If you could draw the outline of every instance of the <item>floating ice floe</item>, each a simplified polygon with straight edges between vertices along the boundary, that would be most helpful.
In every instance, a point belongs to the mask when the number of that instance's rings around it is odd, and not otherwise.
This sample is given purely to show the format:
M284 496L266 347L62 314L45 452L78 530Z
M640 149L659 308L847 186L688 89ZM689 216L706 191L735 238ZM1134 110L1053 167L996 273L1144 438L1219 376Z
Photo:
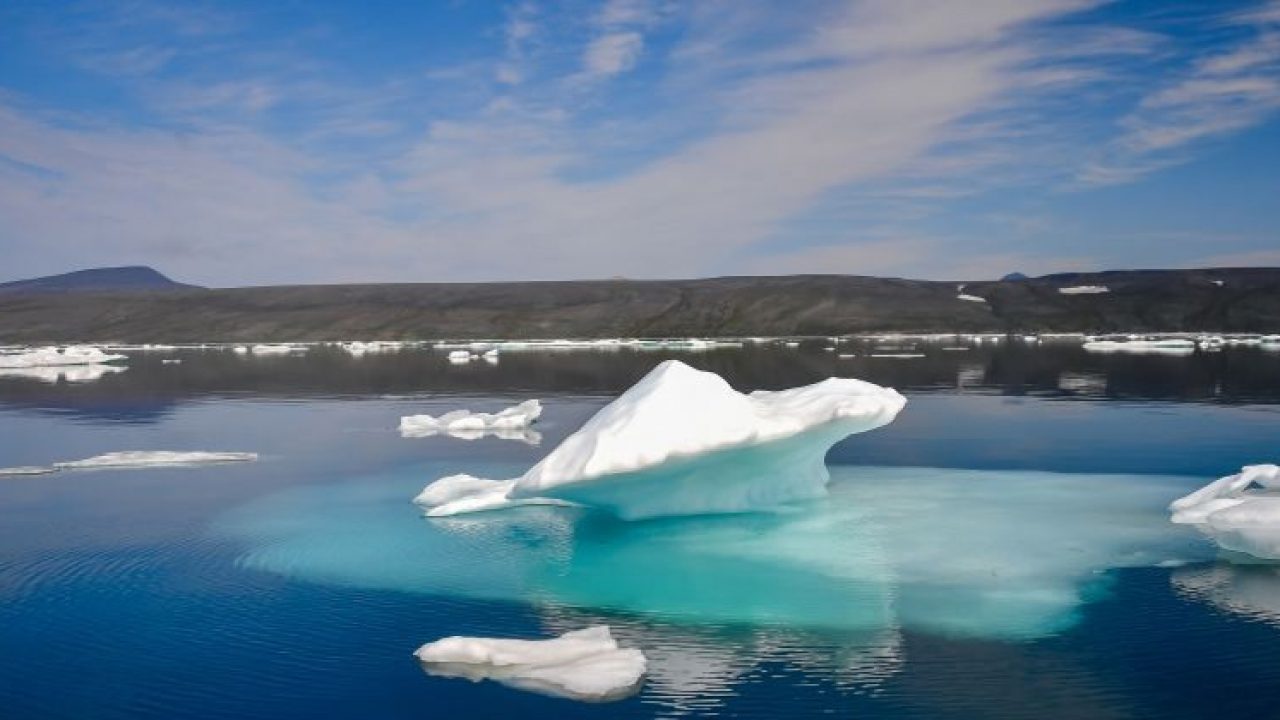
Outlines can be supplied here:
M21 475L44 474L65 470L94 469L129 469L155 467L177 467L252 461L259 459L257 453L193 451L122 451L109 453L78 460L53 463L49 466L31 466L16 468L0 468L0 475Z
M1162 339L1138 338L1113 340L1109 339L1096 339L1085 342L1083 347L1087 352L1102 353L1162 354L1169 355L1188 355L1194 353L1196 346L1196 342L1192 340L1183 338L1166 338Z
M1063 287L1058 289L1059 293L1065 295L1079 295L1100 294L1109 293L1110 289L1106 286L1090 285Z
M307 348L305 346L284 344L257 344L250 347L250 352L255 355L283 355L295 353L306 352ZM235 351L240 352L238 348Z
M1270 560L1280 560L1280 466L1272 464L1244 466L1240 473L1224 477L1170 504L1172 522L1195 525L1224 549Z
M549 500L568 501L604 509L626 519L671 515L739 512L822 495L829 476L823 460L828 449L842 438L890 423L907 402L897 391L857 380L836 378L789 390L739 393L715 373L700 371L678 361L668 359L598 413L519 479L475 483L476 491L439 503L425 501L428 491L418 497L430 517L501 508L516 501Z
M70 383L82 383L95 381L107 375L126 371L129 367L116 365L94 364L90 365L72 365L48 367L18 368L0 368L0 378L19 378L35 380L51 384L55 384L61 380Z
M123 359L127 356L119 354L110 354L95 346L72 345L61 348L50 346L12 353L0 354L0 368L8 369L53 367L104 364Z
M986 299L982 297L963 293L957 294L957 299L964 301L980 303L987 303Z
M517 439L534 442L541 438L528 428L541 415L542 407L538 399L531 399L494 413L474 412L464 409L452 411L439 416L425 415L403 416L400 421L399 430L402 437L413 438L444 434L465 439L477 439L486 435L492 435L505 439Z
M454 636L423 645L414 653L429 674L479 681L489 679L518 689L577 700L601 702L618 700L635 693L642 683L647 665L644 654L639 649L619 647L608 627L602 625L568 632L556 638L545 640L500 639Z

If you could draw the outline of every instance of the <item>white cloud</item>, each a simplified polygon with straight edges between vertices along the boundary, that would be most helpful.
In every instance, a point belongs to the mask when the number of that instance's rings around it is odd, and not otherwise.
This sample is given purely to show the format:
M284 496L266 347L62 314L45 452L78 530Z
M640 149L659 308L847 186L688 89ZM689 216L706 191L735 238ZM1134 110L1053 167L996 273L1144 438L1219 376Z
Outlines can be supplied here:
M1257 126L1280 109L1280 2L1271 2L1251 12L1228 17L1223 24L1247 34L1230 46L1193 62L1181 76L1154 89L1140 100L1135 110L1120 120L1122 134L1109 144L1105 156L1085 166L1078 178L1086 185L1103 185L1132 181L1143 175L1187 160L1187 148L1198 142Z
M643 50L644 44L643 36L637 32L618 32L604 35L592 40L585 51L583 63L586 73L592 77L605 77L618 74L633 69Z

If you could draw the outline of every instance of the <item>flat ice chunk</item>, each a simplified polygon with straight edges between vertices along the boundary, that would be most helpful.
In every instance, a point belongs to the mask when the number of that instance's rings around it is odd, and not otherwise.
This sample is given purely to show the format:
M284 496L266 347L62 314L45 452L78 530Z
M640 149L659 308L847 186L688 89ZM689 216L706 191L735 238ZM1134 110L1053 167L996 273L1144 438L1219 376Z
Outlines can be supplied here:
M1118 340L1094 340L1084 343L1083 347L1087 352L1106 353L1127 353L1150 354L1186 355L1194 353L1197 344L1193 341L1188 339L1171 338L1173 339L1140 339Z
M258 459L257 453L192 451L123 451L104 454L80 460L55 463L54 467L60 469L127 468L162 466L184 466L221 463L253 461Z
M283 344L258 344L253 346L248 350L255 355L282 355L305 351L307 347ZM237 347L236 352L241 352Z
M1272 464L1244 466L1240 473L1224 477L1170 504L1172 522L1195 525L1224 549L1264 559L1280 560L1280 492L1280 466Z
M60 380L70 383L83 383L95 381L107 375L129 370L127 366L100 364L86 364L84 365L72 365L17 368L0 368L0 378L19 378L36 380L50 384L57 384Z
M32 349L15 353L0 354L0 368L34 368L102 364L126 358L120 354L109 354L94 346L73 345L61 348L51 346Z
M1076 295L1099 294L1109 293L1110 289L1106 286L1088 285L1079 286L1063 287L1058 289L1059 293L1065 295Z
M621 699L638 691L646 671L646 659L639 649L618 647L608 626L593 626L546 640L516 640L453 636L423 645L414 653L428 673L450 677L462 677L475 681L490 679L519 689L578 700L602 702Z
M440 416L422 415L403 416L400 421L399 430L402 437L426 437L438 434L447 434L468 439L480 437L486 434L494 434L505 439L531 440L530 436L524 432L541 415L542 407L538 399L531 399L494 413L473 412L465 409L453 411Z
M828 477L823 457L830 446L846 436L880 427L892 421L907 401L896 391L853 379L831 378L811 385L782 391L739 393L717 374L698 370L671 359L660 364L643 379L596 414L511 486L509 499L553 498L602 508L628 519L666 515L737 512L823 495ZM436 515L467 507L464 503L435 507Z
M957 299L964 301L982 303L987 303L986 299L982 297L963 293L957 294Z
M14 467L0 468L0 477L7 476L20 476L49 474L57 471L57 468L50 466L18 466Z

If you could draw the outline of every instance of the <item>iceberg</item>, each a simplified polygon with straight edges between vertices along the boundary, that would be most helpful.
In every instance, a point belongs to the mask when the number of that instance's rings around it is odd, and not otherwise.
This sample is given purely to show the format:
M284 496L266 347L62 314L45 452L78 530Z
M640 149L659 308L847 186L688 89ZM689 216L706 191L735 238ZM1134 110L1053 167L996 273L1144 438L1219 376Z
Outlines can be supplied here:
M308 349L304 346L300 346L283 344L257 344L248 349L253 355L282 355L291 354L297 352L304 352ZM234 350L240 352L239 347Z
M1088 285L1064 287L1058 289L1059 293L1065 295L1077 295L1100 294L1110 293L1110 289L1106 286Z
M907 402L897 391L858 380L834 378L790 390L739 393L715 373L700 371L676 360L667 360L599 412L524 475L508 482L505 498L510 502L555 499L603 509L624 519L748 511L823 496L829 476L824 461L827 449L846 436L882 427L893 420ZM425 503L428 516L438 517L503 507L494 494L499 485L482 488L482 503L463 494L440 504Z
M536 444L541 438L528 428L541 415L542 407L538 399L531 399L494 413L474 412L464 409L456 410L437 416L422 414L401 417L399 431L402 437L410 438L427 437L439 434L444 434L465 439L476 439L491 434L503 439L517 439Z
M639 649L620 648L612 636L609 626L601 625L568 632L553 639L541 640L498 639L458 636L448 637L421 646L414 654L429 674L470 679L476 681L490 679L515 688L570 699L600 702L619 700L638 691L646 671L646 658Z
M127 356L120 354L110 354L95 346L72 345L62 348L50 346L13 353L0 354L0 368L8 369L53 367L103 364L123 359Z
M1268 560L1280 560L1280 466L1272 464L1244 466L1240 473L1221 478L1200 489L1169 504L1173 523L1194 525L1226 550Z

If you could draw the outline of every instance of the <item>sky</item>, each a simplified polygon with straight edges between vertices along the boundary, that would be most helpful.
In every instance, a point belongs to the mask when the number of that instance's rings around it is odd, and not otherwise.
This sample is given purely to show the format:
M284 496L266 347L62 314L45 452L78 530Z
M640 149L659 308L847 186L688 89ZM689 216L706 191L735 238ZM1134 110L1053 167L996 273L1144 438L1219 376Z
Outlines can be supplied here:
M99 266L148 264L181 281L214 286L348 282L689 277L825 272L956 280L1137 267L1280 266L1280 0L1179 2L1078 0L518 0L202 2L8 0L0 5L0 281Z

